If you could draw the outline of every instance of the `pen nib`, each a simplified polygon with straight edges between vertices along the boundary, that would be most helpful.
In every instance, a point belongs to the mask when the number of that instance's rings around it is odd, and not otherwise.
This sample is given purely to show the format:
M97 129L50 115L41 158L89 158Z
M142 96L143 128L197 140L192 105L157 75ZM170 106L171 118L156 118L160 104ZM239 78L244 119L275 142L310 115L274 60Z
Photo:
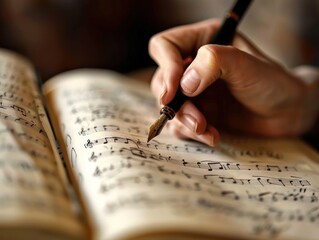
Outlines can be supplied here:
M155 137L160 134L163 128L168 120L168 118L165 114L161 114L159 118L151 125L149 129L148 138L147 142L148 142Z

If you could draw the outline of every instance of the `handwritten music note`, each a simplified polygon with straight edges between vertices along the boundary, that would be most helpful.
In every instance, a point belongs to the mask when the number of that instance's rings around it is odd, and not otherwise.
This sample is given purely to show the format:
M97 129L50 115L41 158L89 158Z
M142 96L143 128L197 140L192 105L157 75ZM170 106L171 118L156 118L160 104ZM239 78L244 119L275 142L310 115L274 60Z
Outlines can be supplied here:
M212 148L195 142L178 140L169 135L164 128L162 135L147 143L147 130L149 126L158 115L153 98L146 94L148 89L137 87L135 82L131 85L129 80L122 83L118 76L108 75L98 72L93 73L80 72L65 76L64 80L50 86L52 93L55 111L59 112L59 120L65 131L72 139L72 144L67 143L77 151L77 166L74 170L75 174L81 174L82 184L87 193L85 197L91 207L92 212L102 219L97 225L101 230L106 223L112 232L102 232L102 236L117 236L117 226L129 226L134 228L132 224L146 225L150 222L154 223L159 215L165 220L164 226L189 219L188 227L194 229L199 228L209 231L215 227L208 223L215 217L224 220L218 226L230 239L235 236L269 238L282 234L292 234L294 227L298 224L310 224L314 229L318 219L316 209L319 181L315 168L311 167L305 156L298 157L297 148L292 148L288 141L276 142L264 140L253 141L245 138L225 137L219 146ZM136 217L133 223L116 217L132 213ZM240 221L238 226L229 227L229 222L236 223ZM295 189L303 189L300 193Z
M50 224L58 226L65 224L71 227L71 222L76 223L75 214L70 210L71 204L65 187L62 183L60 176L60 171L57 166L57 162L53 154L50 142L40 119L46 116L41 114L40 108L44 113L44 109L40 100L36 105L36 98L40 99L40 94L37 89L35 75L31 67L25 60L6 51L0 50L0 150L1 154L0 159L0 202L1 222L5 216L5 221L22 224L27 223L27 226L43 224Z

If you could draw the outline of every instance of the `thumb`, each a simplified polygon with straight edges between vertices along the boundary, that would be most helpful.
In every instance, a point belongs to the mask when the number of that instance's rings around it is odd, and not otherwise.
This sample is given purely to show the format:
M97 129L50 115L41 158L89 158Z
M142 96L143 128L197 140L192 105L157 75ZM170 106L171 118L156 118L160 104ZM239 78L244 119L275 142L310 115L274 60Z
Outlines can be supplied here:
M201 47L198 51L197 55L194 60L187 68L180 82L181 87L184 94L191 97L197 96L201 93L218 79L221 79L225 81L234 97L251 110L257 112L261 111L266 112L274 110L274 106L280 106L289 99L296 99L294 95L298 94L298 84L294 84L298 81L292 81L294 77L277 64L273 64L258 57L251 55L232 46L225 46L209 44Z
M249 90L252 94L257 90L259 92L264 90L271 86L272 82L271 80L265 81L261 80L268 76L273 79L273 71L278 71L278 67L270 64L255 57L232 46L225 46L208 44L201 47L198 51L197 55L192 63L187 68L181 80L181 87L185 95L193 97L198 95L204 91L209 86L218 79L223 79L227 83L231 90L236 91L245 90L245 95Z

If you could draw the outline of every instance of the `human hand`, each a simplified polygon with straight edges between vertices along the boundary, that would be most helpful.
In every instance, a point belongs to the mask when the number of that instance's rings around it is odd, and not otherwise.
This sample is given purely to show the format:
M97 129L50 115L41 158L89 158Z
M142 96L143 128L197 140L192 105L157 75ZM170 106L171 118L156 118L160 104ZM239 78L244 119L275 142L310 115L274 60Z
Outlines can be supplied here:
M219 140L219 134L215 127L257 135L273 137L299 135L309 130L314 123L318 115L319 103L315 100L318 95L318 81L312 84L303 80L302 74L296 74L292 71L288 71L267 57L245 38L237 33L234 39L233 46L224 46L208 44L213 35L217 32L220 25L219 21L213 19L190 25L174 28L155 35L150 41L149 50L151 56L159 66L153 78L151 86L153 93L162 105L168 104L173 98L179 85L185 95L189 96L189 100L185 102L173 120L169 122L169 128L177 137L190 138L214 146ZM319 79L318 71L314 73L315 78Z

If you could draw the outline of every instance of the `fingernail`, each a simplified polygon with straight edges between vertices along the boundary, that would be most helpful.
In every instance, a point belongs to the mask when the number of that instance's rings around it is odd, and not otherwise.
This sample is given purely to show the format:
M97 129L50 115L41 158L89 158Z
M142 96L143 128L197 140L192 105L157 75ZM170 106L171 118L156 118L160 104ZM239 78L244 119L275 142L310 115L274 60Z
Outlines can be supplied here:
M197 125L197 123L196 119L192 116L188 114L184 114L182 119L181 120L183 124L193 132L196 133L198 123Z
M187 93L194 93L198 87L200 83L200 77L196 70L195 69L191 69L188 71L186 71L185 75L182 77L181 82L181 86L183 90Z

